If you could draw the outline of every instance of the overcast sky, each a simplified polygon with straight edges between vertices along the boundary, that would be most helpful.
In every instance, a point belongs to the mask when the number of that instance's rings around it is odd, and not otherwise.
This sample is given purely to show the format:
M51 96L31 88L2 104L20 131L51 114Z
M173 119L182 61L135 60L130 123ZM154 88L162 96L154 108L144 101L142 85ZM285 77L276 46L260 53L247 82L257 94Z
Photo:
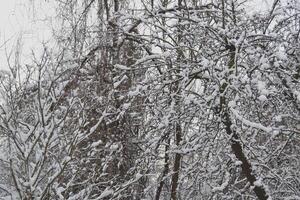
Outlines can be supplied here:
M51 26L49 22L44 19L50 20L54 12L50 3L45 3L45 1L36 1L34 4L32 0L0 0L0 69L7 69L6 55L5 51L9 52L13 48L16 43L17 39L22 36L22 51L21 62L26 62L26 58L29 58L30 50L38 48L39 44L44 41L47 41L51 35Z
M49 22L54 15L54 7L50 5L55 1L51 0L47 1L43 0L0 0L0 69L7 69L7 66L5 49L6 47L8 52L13 48L16 42L18 37L22 36L22 44L23 42L21 61L22 63L26 63L26 59L29 59L29 55L32 49L36 49L40 46L41 42L47 41L51 35L51 25ZM268 7L272 4L273 0L251 0L254 2L248 6L249 11L259 11L264 8ZM48 21L44 20L47 19Z

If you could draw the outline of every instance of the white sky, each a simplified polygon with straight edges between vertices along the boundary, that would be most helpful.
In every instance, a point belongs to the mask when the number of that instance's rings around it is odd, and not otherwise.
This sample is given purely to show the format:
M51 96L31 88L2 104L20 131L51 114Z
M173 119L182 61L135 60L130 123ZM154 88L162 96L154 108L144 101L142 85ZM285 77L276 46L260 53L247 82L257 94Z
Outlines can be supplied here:
M0 70L4 69L8 69L7 65L5 49L6 47L8 52L13 49L19 36L22 36L22 40L23 46L22 48L21 63L26 63L26 59L29 60L31 49L36 49L40 46L41 42L47 41L51 35L51 17L53 17L55 12L54 10L54 6L50 5L55 1L51 0L0 0ZM256 11L260 11L263 9L272 5L273 0L251 0L253 3L250 4L248 8L250 12Z
M51 35L51 27L50 23L45 21L45 19L51 20L51 13L53 17L53 8L48 1L48 3L43 0L38 0L34 4L32 0L0 0L0 70L7 69L6 55L6 51L9 52L11 51L16 43L17 39L22 35L22 49L21 62L26 64L26 57L28 60L31 49L35 49L38 48L39 44L44 41L47 41ZM37 3L40 1L41 3Z

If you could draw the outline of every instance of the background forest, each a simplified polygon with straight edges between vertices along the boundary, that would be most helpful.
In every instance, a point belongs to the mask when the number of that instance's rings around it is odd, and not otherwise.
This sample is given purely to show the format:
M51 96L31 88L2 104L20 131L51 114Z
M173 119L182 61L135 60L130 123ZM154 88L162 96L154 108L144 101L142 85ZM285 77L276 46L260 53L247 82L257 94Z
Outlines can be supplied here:
M9 71L1 71L0 78L1 105L0 110L0 199L41 200L63 199L72 200L98 200L102 199L127 200L148 200L251 199L276 199L295 200L300 198L300 3L296 0L274 0L266 12L249 14L246 0L53 0L56 7L56 21L53 31L54 44L43 44L42 52L32 53L31 64L22 65L18 60L19 52L18 45L8 59Z

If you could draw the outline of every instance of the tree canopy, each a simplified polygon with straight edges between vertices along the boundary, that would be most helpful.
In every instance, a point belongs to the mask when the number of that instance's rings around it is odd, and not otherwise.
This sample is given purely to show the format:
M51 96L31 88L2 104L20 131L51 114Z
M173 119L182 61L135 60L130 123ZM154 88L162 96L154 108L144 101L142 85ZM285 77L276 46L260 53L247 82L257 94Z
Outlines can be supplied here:
M208 1L186 0L60 0L55 2L57 13L53 36L56 44L44 45L39 57L33 53L31 64L14 63L8 72L2 72L0 79L1 104L0 123L0 197L7 199L34 200L61 199L116 199L120 200L161 199L181 200L216 199L300 199L300 27L300 4L292 0L283 1L275 0L265 12L248 14L247 0L214 0ZM14 58L19 54L16 48Z

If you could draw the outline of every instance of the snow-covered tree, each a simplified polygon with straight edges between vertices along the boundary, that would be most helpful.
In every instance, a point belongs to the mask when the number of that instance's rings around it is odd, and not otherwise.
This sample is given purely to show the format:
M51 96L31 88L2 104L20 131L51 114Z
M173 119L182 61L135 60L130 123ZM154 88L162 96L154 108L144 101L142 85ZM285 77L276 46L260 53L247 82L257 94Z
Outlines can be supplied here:
M1 181L0 194L11 195L13 199L225 199L300 199L299 163L300 121L300 75L299 58L300 54L299 37L300 33L299 6L296 1L285 1L275 0L266 11L259 13L252 12L248 14L247 1L233 0L196 1L192 0L138 0L134 1L118 0L63 0L56 2L58 12L56 25L53 30L56 45L46 46L40 57L34 56L32 64L23 66L19 64L8 73L1 75L1 90L2 98L0 128L1 149L7 149L0 159L0 168L5 176ZM17 73L24 73L18 80Z

